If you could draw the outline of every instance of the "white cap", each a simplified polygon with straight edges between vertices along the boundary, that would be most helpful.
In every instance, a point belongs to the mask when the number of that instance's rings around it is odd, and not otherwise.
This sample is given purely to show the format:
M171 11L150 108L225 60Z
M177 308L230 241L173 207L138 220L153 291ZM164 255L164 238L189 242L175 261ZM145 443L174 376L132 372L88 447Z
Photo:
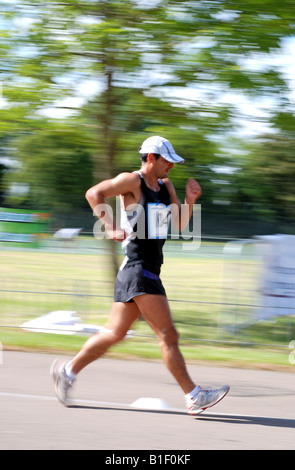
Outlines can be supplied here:
M146 139L143 143L139 150L139 154L148 154L150 153L159 154L166 160L170 162L180 164L184 162L183 158L176 154L171 143L166 139L162 137L158 136L153 136Z

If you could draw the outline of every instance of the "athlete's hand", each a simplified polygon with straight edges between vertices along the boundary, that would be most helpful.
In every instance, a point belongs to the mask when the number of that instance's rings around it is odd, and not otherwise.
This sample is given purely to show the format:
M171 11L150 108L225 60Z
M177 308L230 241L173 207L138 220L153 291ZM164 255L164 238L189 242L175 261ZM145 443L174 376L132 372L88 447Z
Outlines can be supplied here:
M187 183L186 188L186 202L188 203L192 203L192 204L202 195L202 191L200 186L198 182L195 179L191 178L190 178Z
M115 241L122 242L126 239L128 235L127 234L123 229L119 228L114 228L116 229L108 229L106 230L107 234L107 238L112 239Z

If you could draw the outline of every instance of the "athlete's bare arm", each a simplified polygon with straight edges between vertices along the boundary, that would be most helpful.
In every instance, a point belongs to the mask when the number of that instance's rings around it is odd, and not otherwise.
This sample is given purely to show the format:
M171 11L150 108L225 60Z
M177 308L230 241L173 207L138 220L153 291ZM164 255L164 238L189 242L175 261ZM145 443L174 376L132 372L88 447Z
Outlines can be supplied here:
M188 210L182 211L181 203L176 193L173 183L167 178L163 180L170 194L172 206L172 221L178 230L183 230L188 224L193 210L193 206L196 200L202 195L202 191L200 186L198 182L192 178L189 179L186 186L186 192L185 203L188 207Z
M136 173L129 173L122 173L112 179L105 180L89 189L85 196L94 213L101 221L104 224L108 237L121 242L126 236L125 232L117 226L116 228L115 220L113 219L106 203L107 199L118 196L122 196L126 207L131 204L137 204L141 198L140 179Z

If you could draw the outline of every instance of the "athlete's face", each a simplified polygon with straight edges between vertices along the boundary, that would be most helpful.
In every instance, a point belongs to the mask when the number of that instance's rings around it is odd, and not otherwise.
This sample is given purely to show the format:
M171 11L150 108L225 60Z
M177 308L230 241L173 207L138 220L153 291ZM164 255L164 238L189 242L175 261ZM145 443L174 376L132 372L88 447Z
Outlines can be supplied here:
M158 174L158 177L162 179L163 178L168 177L168 175L171 169L173 169L174 165L172 162L169 162L166 160L161 156L156 160L155 158L154 162L154 166L155 170Z

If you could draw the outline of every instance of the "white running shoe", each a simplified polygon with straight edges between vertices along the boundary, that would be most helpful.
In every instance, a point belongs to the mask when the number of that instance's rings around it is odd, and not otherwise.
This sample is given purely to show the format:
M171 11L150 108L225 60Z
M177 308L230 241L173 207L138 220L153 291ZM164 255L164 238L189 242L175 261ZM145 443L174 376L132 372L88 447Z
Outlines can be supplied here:
M195 400L187 401L188 413L191 415L198 415L204 411L208 408L213 406L218 403L222 399L223 399L228 392L230 388L227 384L219 389L201 389L197 394Z
M67 406L68 404L68 392L71 387L73 383L66 375L65 371L65 367L68 362L58 358L57 357L52 364L50 371L50 373L54 381L55 389L55 393L59 401L63 404Z

